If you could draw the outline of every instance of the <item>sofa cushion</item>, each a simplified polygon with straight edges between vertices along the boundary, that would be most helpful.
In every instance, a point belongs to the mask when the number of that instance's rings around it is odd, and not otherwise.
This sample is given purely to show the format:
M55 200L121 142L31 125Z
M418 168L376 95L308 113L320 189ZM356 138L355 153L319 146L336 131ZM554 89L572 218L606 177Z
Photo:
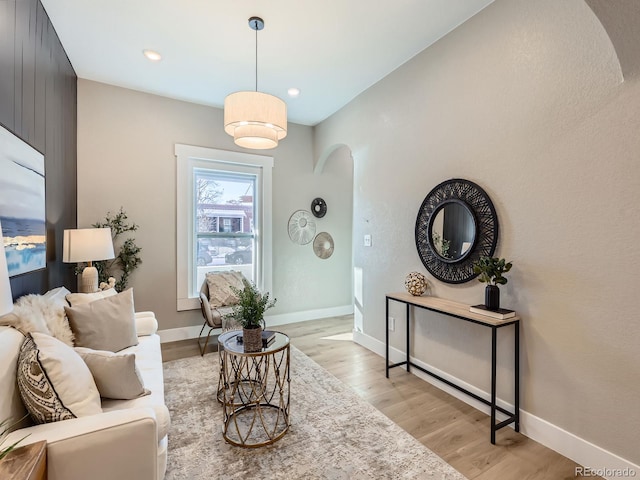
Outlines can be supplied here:
M101 397L115 399L130 399L150 394L150 391L144 388L144 384L136 366L134 353L114 353L109 351L95 350L83 347L76 347L75 350L86 363L93 377Z
M209 302L212 308L217 308L223 306L228 306L237 304L239 300L237 295L230 289L233 287L239 290L243 290L245 286L243 282L244 277L240 272L232 271L226 272L208 272L206 275L206 280L209 291Z
M128 289L119 294L74 307L65 307L70 326L75 336L75 345L96 350L107 350L116 352L139 343L136 331L134 306L132 289Z
M90 293L68 293L65 298L72 308L79 305L90 303L94 301L99 300L113 296L117 294L116 290L112 288L106 290Z
M18 363L17 380L22 400L35 423L42 424L101 413L100 397L92 376L88 368L80 356L70 347L48 335L35 332L28 336L21 347Z

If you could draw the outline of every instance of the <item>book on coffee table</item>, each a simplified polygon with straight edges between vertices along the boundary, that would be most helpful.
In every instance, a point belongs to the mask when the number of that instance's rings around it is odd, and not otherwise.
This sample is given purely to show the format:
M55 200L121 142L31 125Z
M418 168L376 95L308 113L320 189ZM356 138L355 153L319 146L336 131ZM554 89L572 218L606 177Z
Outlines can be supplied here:
M478 304L470 307L470 312L485 315L497 319L506 319L511 318L516 316L516 311L512 310L500 308L493 310L488 309L484 304Z
M275 341L276 332L267 330L263 330L262 333L262 338L263 348L267 348L270 345Z

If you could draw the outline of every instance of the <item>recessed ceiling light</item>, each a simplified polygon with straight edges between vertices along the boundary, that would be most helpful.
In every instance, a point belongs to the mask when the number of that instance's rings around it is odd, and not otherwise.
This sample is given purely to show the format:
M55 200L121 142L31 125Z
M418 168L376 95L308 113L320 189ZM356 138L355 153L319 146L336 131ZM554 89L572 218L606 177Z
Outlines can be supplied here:
M146 49L143 52L144 56L148 59L152 61L159 61L163 58L162 57L158 52L152 50Z
M301 90L295 87L292 87L288 89L288 95L291 97L295 97L299 96Z

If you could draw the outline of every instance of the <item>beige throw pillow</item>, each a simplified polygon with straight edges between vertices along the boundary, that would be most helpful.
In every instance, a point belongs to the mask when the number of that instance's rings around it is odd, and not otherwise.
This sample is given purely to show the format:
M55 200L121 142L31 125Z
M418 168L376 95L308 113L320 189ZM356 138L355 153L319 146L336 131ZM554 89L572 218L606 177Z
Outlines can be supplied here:
M111 288L106 290L92 293L68 293L65 298L72 308L73 307L83 304L91 303L91 302L116 295L117 293L116 289Z
M243 282L244 277L241 272L233 271L226 272L207 272L206 279L209 291L209 301L212 308L217 308L223 306L228 306L237 304L239 300L236 294L229 288L232 286L239 290L243 290L245 286Z
M75 345L96 350L105 350L116 352L133 345L137 345L138 341L135 322L135 314L132 288L116 295L89 303L79 305L75 307L65 307L70 326L75 336Z
M36 424L41 424L97 414L102 412L99 394L90 371L79 355L72 348L53 337L46 334L34 332L27 337L21 348L18 362L17 381L22 401Z
M113 399L131 399L150 394L150 391L144 388L143 381L136 366L134 353L114 353L109 351L95 350L83 347L76 347L75 350L85 362L91 372L101 397Z

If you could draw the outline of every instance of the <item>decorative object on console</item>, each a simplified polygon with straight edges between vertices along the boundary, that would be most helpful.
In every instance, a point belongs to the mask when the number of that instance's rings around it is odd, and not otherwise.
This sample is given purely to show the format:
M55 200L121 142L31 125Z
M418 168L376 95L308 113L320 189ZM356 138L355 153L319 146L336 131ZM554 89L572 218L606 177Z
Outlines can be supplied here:
M276 304L277 299L269 300L269 293L261 293L253 282L249 282L244 280L244 289L240 290L232 286L230 288L238 296L238 303L232 307L232 313L226 316L232 316L239 322L243 329L243 338L244 350L249 353L262 350L262 331L265 326L264 316L264 312Z
M508 281L503 275L511 270L512 266L512 262L508 262L504 259L500 259L495 257L483 256L474 262L473 267L473 272L477 275L480 282L488 284L485 289L485 306L490 310L498 310L500 307L500 293L498 285L505 285Z
M86 228L84 229L64 229L63 257L63 262L68 263L76 263L87 262L87 266L82 270L81 285L81 291L85 293L89 293L98 291L98 272L97 268L93 266L93 261L97 261L115 258L110 228Z
M327 232L320 232L315 238L313 244L313 248L314 252L319 258L324 259L328 259L333 254L334 250L334 242L332 236Z
M314 239L316 232L316 223L310 213L304 210L298 210L293 213L290 218L288 224L288 231L290 239L295 243L302 245L308 244Z
M94 262L99 274L99 281L109 284L111 277L117 277L116 273L120 271L120 277L115 284L115 289L120 292L124 291L128 285L128 279L131 274L142 262L140 255L142 249L136 245L134 238L128 238L121 242L121 236L130 232L135 232L139 227L137 224L128 222L128 217L122 206L116 214L107 213L104 222L98 222L92 225L94 228L104 228L109 227L111 230L114 247L118 252L117 256L112 260L98 262Z
M256 17L251 17L248 22L251 29L255 31L256 54L255 65L256 74L255 91L241 91L230 94L225 98L224 107L224 128L226 133L234 137L234 143L244 148L257 149L269 149L277 147L279 141L287 136L287 107L285 102L279 98L269 94L258 92L257 53L258 49L257 32L264 28L264 22L262 18Z
M8 130L0 125L0 170L2 174L0 178L0 217L8 268L10 277L41 269L46 268L46 219L44 155Z
M318 197L313 200L311 204L311 211L316 218L320 218L324 217L327 211L327 205L323 198Z
M415 239L418 252L423 264L434 277L444 282L455 284L467 282L476 276L473 270L473 262L482 256L492 256L496 248L498 236L498 220L494 206L485 191L473 182L462 179L450 179L436 186L425 198L418 212L415 227Z
M13 310L13 302L6 257L4 251L5 250L4 246L1 222L0 224L0 246L2 246L2 251L0 251L0 317L9 313Z
M424 294L428 289L429 285L426 276L421 273L415 271L408 274L405 280L405 286L407 290L411 295L416 296L420 296Z

